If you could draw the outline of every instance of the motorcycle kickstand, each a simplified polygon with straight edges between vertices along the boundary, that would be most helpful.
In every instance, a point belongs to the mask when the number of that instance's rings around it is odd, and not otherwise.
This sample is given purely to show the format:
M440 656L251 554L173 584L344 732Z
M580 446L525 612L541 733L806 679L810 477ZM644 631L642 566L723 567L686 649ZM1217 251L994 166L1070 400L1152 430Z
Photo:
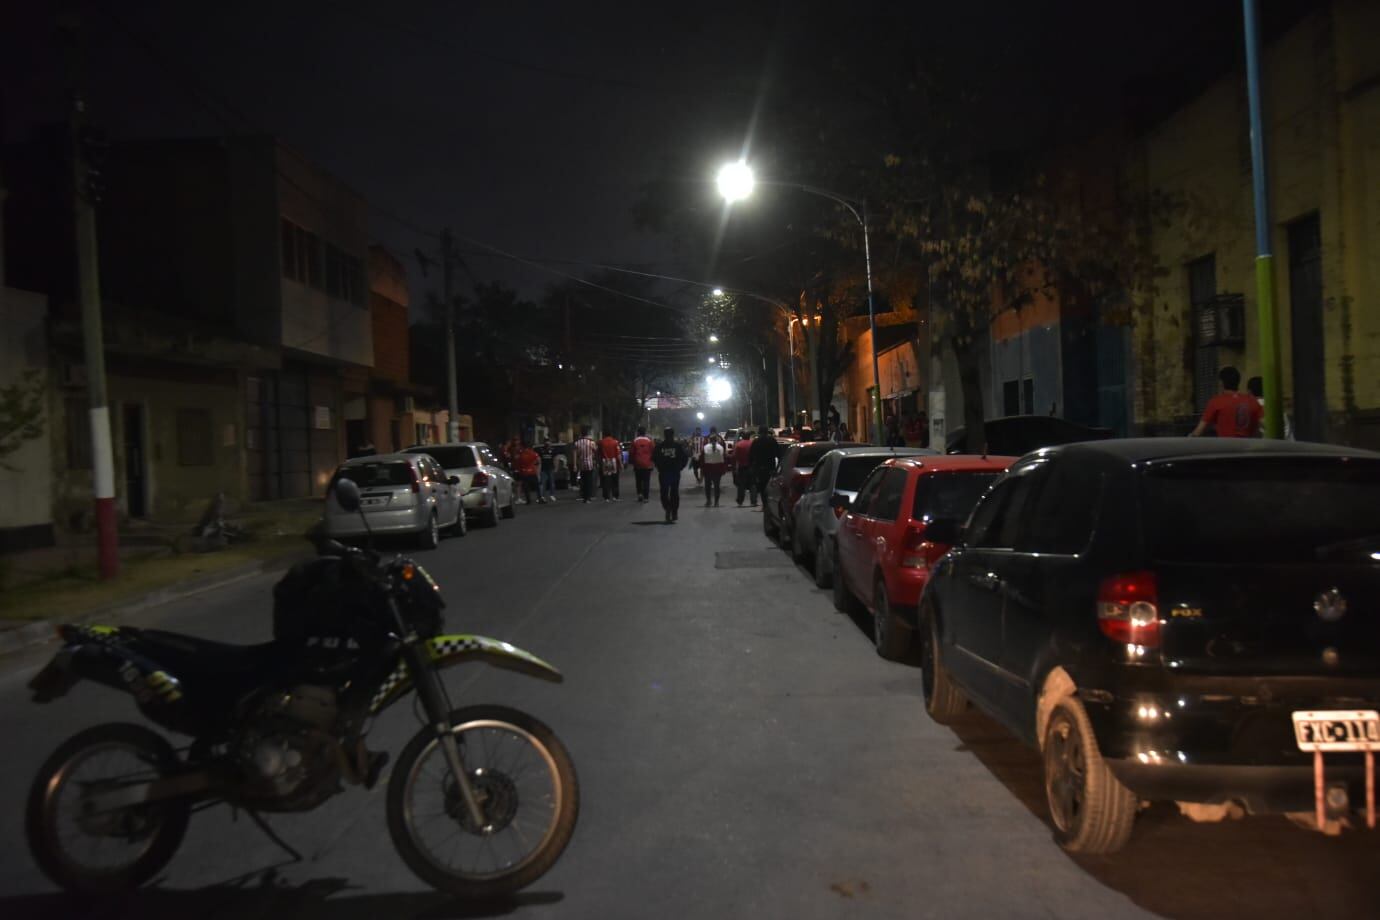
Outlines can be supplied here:
M281 838L271 827L255 810L245 809L245 813L268 838L291 856L294 863L304 861L303 855Z

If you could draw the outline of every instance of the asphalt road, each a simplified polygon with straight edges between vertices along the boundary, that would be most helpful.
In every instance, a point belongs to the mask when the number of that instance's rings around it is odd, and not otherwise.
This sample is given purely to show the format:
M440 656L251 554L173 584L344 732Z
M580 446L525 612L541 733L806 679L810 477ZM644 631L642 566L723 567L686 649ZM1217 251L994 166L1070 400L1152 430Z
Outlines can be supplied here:
M1162 808L1143 815L1130 846L1115 858L1072 859L1053 844L1045 818L1037 757L979 715L953 729L936 726L923 713L916 669L879 660L861 626L834 612L829 598L765 541L759 513L731 505L705 510L696 492L686 491L679 525L662 525L660 507L637 505L628 480L622 503L520 507L518 517L420 555L449 598L448 628L511 640L562 667L568 679L558 686L474 664L448 672L451 693L463 702L500 701L529 711L551 725L572 751L582 784L583 810L574 839L559 865L511 904L476 906L432 893L411 875L387 842L382 791L349 790L313 813L273 817L272 825L307 857L294 865L250 823L221 807L196 815L186 841L157 885L126 901L82 905L54 892L34 867L21 837L23 800L32 775L48 752L69 734L100 721L139 719L128 697L89 685L50 707L29 704L23 685L53 647L0 658L0 804L10 817L0 826L0 917L285 918L364 920L490 916L603 918L702 917L1374 917L1380 914L1380 833L1352 832L1332 840L1270 817L1198 826ZM260 576L150 611L141 622L231 641L261 641L269 635L271 576ZM382 718L370 744L396 752L417 727L407 706L396 706Z

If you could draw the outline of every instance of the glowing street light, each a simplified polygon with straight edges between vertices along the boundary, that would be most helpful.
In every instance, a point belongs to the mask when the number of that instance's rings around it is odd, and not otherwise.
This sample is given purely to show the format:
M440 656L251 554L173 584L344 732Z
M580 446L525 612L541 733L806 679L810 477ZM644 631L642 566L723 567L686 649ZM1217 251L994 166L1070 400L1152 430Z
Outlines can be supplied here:
M708 340L711 344L719 342L719 337L715 334L711 334Z
M706 379L706 386L708 399L714 403L722 403L731 399L733 391L730 381L722 377L712 376Z
M697 412L696 417L698 421L703 421L705 418L705 414L702 412Z
M729 204L748 197L752 193L755 183L753 172L746 162L741 160L724 164L718 172L716 181L719 192Z
M712 365L717 363L717 359L714 355L707 358L707 363Z
M723 289L716 287L711 292L713 297L719 298L723 297L725 293Z

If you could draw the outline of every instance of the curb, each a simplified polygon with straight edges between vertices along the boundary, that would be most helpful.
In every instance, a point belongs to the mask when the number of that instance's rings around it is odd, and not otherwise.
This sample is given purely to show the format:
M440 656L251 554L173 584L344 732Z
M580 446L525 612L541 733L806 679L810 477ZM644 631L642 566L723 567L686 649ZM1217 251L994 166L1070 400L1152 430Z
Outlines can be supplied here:
M112 620L126 618L152 608L236 583L258 575L285 569L303 559L312 557L312 552L295 552L280 557L248 563L228 570L211 579L190 584L184 583L157 589L132 600L91 610L77 616L58 620L47 619L34 621L20 627L0 632L0 657L32 646L56 640L56 626L64 623L79 624L99 619Z

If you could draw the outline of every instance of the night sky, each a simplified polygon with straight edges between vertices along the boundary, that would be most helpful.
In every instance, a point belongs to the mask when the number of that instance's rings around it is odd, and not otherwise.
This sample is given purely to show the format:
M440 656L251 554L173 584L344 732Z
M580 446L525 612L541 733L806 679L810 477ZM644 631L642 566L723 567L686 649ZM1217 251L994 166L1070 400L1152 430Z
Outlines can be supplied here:
M89 11L88 81L92 120L116 138L272 132L361 192L375 206L373 235L403 256L429 242L407 223L431 230L449 224L457 233L519 255L570 263L551 267L581 275L581 263L616 263L685 276L704 272L704 265L684 264L667 239L638 231L631 210L643 183L679 169L679 179L710 177L717 162L737 154L746 143L754 112L771 107L802 55L817 56L832 29L915 29L926 41L943 45L966 80L987 90L973 116L1018 129L1024 119L1037 124L1051 106L1114 112L1126 85L1155 86L1152 95L1174 93L1186 71L1226 72L1239 57L1239 3L912 3L907 4L365 3L363 0L209 4L128 0ZM62 67L52 29L52 3L8 4L7 25L0 31L0 87L5 141L23 140L37 123L63 118ZM470 263L481 278L501 280L534 297L560 278L522 263L471 253ZM685 164L703 162L703 177L687 174ZM705 184L703 207L714 208L712 186Z

